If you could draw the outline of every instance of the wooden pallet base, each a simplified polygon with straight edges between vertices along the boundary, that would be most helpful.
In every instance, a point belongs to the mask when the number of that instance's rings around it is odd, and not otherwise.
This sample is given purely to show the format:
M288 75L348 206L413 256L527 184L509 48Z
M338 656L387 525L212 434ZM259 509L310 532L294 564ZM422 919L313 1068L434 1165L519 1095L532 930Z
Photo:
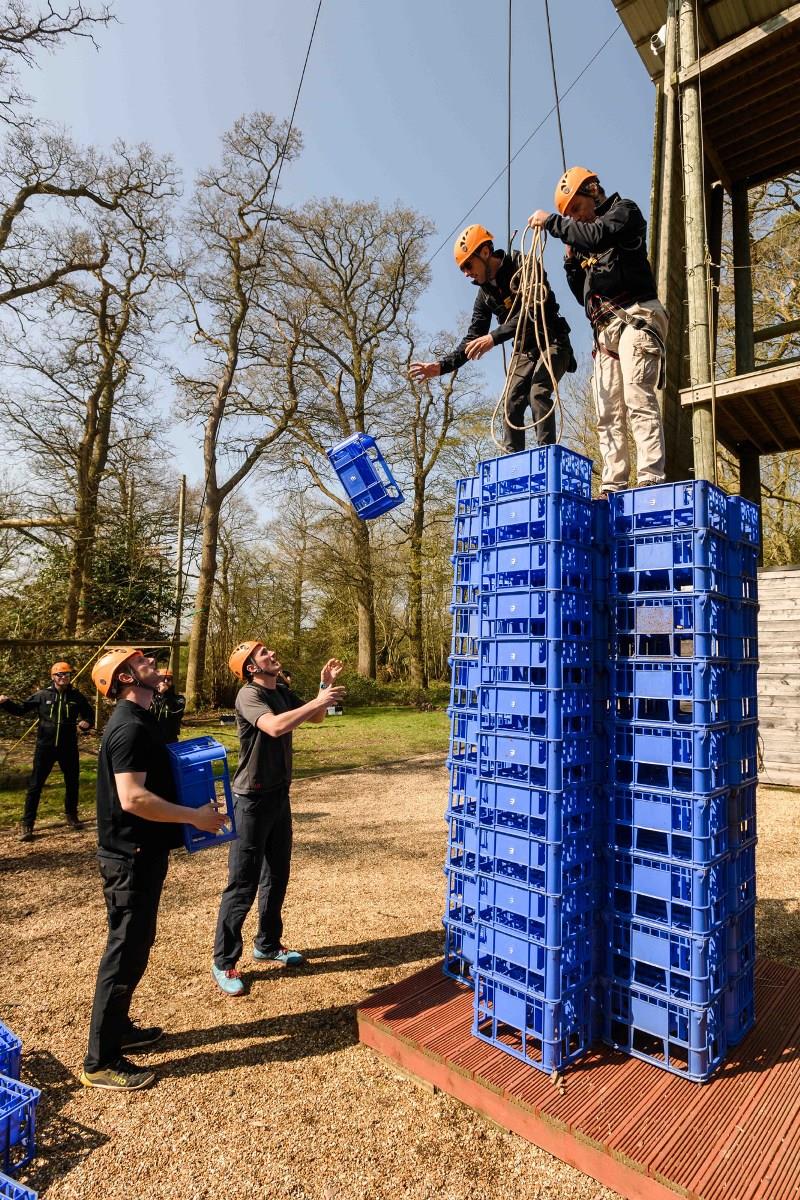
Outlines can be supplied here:
M357 1010L360 1040L418 1079L452 1095L502 1127L520 1135L631 1200L763 1200L800 1200L800 971L764 960L756 968L757 1025L708 1084L699 1085L600 1046L567 1073L562 1091L546 1075L472 1036L472 995L469 989L444 977L438 963L365 1001Z

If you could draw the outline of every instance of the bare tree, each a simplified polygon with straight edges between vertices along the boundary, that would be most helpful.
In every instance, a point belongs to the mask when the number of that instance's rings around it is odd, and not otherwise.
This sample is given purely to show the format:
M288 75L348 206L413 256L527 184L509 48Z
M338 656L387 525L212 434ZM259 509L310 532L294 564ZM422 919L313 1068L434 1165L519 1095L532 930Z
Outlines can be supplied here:
M307 402L301 406L291 428L294 459L308 473L317 488L347 516L353 551L358 620L358 673L373 679L376 673L376 638L373 571L369 528L332 486L325 450L353 433L379 428L397 384L390 352L407 324L428 277L423 248L431 227L416 213L406 208L381 209L377 203L346 203L336 198L311 202L289 221L291 237L282 266L285 290L279 294L280 307L271 307L270 316L288 346L303 345L303 355L294 379L300 378Z
M186 221L186 240L182 270L175 277L186 311L186 323L201 357L196 370L179 375L183 416L203 424L204 496L201 515L202 539L194 617L190 637L187 677L187 701L192 708L198 706L203 686L210 609L216 577L221 506L287 430L299 403L295 374L300 341L290 334L276 352L272 331L265 317L267 296L281 251L273 225L275 177L281 161L298 155L301 137L269 114L257 113L240 118L223 139L222 163L199 176ZM282 369L280 387L273 371L276 355ZM228 477L220 478L220 458L228 461Z
M28 337L9 341L5 360L23 379L5 398L2 407L25 448L37 462L44 484L46 509L61 514L65 503L76 522L62 626L67 637L86 632L85 607L99 517L99 496L111 456L118 464L138 460L141 447L154 425L149 417L147 368L154 364L153 346L159 324L158 298L165 275L165 244L170 231L170 209L178 188L172 160L158 157L146 145L132 151L117 145L117 173L139 181L139 187L127 196L124 211L95 215L93 235L101 252L101 266L60 283L49 292L47 301L27 313ZM63 490L52 485L62 478Z

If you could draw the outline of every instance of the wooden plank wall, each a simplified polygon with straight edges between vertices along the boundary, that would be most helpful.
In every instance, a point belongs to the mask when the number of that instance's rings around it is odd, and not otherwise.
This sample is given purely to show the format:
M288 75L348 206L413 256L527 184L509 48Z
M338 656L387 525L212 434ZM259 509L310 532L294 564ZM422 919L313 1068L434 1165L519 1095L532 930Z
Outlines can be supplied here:
M800 566L761 569L759 573L759 652L758 697L760 732L763 743L763 764L759 778L762 783L800 787Z

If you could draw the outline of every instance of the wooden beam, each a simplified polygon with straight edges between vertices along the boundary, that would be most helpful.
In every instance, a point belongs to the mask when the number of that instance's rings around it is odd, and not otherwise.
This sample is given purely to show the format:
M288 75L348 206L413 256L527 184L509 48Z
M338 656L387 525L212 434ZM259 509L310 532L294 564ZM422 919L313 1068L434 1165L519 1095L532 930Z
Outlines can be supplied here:
M24 530L34 528L67 528L76 526L76 518L9 519L0 519L0 529L11 529Z
M28 639L0 638L0 647L8 648L19 647L48 647L71 646L98 648L102 643L96 639L55 638L47 639ZM149 649L171 649L172 642L150 642L146 640L139 639L139 644L145 645ZM122 643L109 643L107 648L114 648ZM180 646L187 646L189 641L181 641Z
M800 28L800 2L789 6L781 12L703 55L695 62L689 64L681 70L679 79L682 85L695 80L701 75L705 75L715 71L743 53L759 48L775 34Z
M791 321L781 323L759 330L753 332L753 342L758 343L768 341L774 338L781 337L795 333L800 331L800 319L796 319Z
M732 224L735 326L735 359L737 376L754 371L755 357L753 343L753 297L752 286L749 207L747 187L737 183L732 190Z
M757 370L727 379L716 381L716 399L737 398L744 393L755 394L791 384L800 384L800 360ZM700 403L709 403L711 398L711 387L709 382L692 388L686 388L681 390L681 399L684 406Z
M776 433L764 420L759 410L748 395L743 395L740 399L741 404L746 408L755 424L760 426L766 436L766 441L761 443L764 453L777 452L787 449Z
M772 401L782 414L784 418L800 444L800 427L789 410L786 406L778 393L775 393L772 397Z

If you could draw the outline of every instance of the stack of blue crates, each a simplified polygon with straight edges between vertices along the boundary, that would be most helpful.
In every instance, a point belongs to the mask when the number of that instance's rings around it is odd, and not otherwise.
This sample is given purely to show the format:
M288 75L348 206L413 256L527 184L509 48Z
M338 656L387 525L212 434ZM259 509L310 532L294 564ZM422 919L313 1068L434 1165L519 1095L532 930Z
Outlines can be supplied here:
M612 495L608 502L608 623L603 644L596 643L596 664L608 648L606 735L605 806L607 857L602 978L599 994L605 1041L691 1079L704 1081L753 1025L755 845L758 512L754 506L703 481L638 488Z
M480 466L478 611L479 703L477 747L477 842L465 815L464 861L477 866L476 918L470 948L470 973L475 991L475 1035L548 1072L562 1068L585 1052L592 1039L592 986L595 968L596 864L592 721L592 567L591 462L555 445L486 461Z
M35 1154L35 1125L36 1109L40 1096L39 1090L20 1081L22 1041L0 1021L0 1173L0 1196L20 1200L35 1199L35 1193L8 1178L6 1173L15 1172L28 1164Z
M447 815L448 839L445 871L447 882L445 917L445 972L455 978L470 981L475 962L478 894L477 864L478 734L479 710L478 608L480 527L480 484L478 476L457 480L453 549L454 582L451 609L453 619L451 648L450 747L448 761L450 780Z

